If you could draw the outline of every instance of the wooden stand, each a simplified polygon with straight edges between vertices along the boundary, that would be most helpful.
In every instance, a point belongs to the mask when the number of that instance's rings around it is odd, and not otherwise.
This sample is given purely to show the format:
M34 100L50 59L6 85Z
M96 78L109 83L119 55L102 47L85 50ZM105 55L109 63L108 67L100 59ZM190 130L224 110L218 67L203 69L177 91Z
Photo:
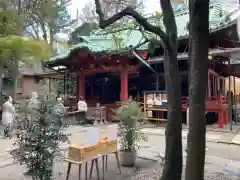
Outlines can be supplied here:
M110 154L104 154L106 155L102 155L102 166L103 180L105 179L105 171L107 171L108 165L108 155ZM114 153L116 158L117 164L119 171L120 175L121 174L121 170L119 158L118 153L118 151L114 152L112 153ZM93 168L94 162L93 160L91 163L89 178L91 179L92 175ZM96 161L95 164L97 163Z
M117 148L117 140L112 140L110 141L101 141L96 145L85 147L80 147L75 145L71 145L69 148L69 154L68 152L69 157L64 161L68 162L68 165L67 176L66 180L70 179L69 178L72 163L73 164L75 164L79 166L79 180L81 179L81 168L85 163L85 176L86 180L87 180L88 162L91 161L90 175L89 175L91 179L94 162L96 167L97 173L97 179L100 180L99 173L99 158L102 157L102 164L103 180L105 175L105 169L107 172L108 155L114 153L116 157L116 159L120 174L121 174L121 170L120 165Z
M69 180L70 173L72 164L75 164L79 166L79 180L81 180L81 173L82 167L85 163L85 180L89 179L88 178L87 173L88 175L88 161L78 161L74 161L70 159L65 159L66 163L67 161L68 163L67 175L66 180ZM100 157L97 157L91 160L88 160L93 162L91 163L93 164L95 162L97 174L97 179L100 180L99 166L98 159ZM93 168L92 166L90 167Z

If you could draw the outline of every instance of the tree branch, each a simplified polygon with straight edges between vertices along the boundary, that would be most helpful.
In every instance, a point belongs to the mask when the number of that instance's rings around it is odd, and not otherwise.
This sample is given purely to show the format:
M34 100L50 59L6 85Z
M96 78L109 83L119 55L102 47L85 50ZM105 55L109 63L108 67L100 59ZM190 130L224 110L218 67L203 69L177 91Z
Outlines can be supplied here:
M177 29L175 19L174 12L172 8L172 6L170 0L160 0L161 7L163 16L163 22L166 29L166 33L168 36L170 40L169 42L173 43L175 46L177 43ZM172 44L171 45L172 47Z
M158 35L165 41L167 37L166 33L160 28L156 26L150 24L147 20L147 19L142 16L135 10L131 7L128 7L118 13L117 13L108 19L105 19L100 2L100 0L95 0L96 10L97 15L98 13L99 19L99 27L103 29L110 25L119 20L125 16L130 16L134 18L145 30L156 34Z

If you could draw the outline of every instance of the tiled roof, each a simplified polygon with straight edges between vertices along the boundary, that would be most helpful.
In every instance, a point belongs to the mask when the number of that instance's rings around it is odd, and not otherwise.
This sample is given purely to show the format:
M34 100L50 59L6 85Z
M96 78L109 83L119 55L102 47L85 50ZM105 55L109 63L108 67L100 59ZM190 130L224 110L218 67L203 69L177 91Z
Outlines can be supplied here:
M55 72L51 70L44 67L40 64L37 65L33 67L25 67L24 65L22 68L21 66L19 70L21 75L24 76L34 76L43 74Z
M108 34L106 30L99 30L92 35L93 36L88 36L82 37L85 41L74 46L66 53L61 54L50 59L50 61L60 60L60 61L68 59L70 52L76 49L80 48L84 48L93 53L109 53L127 51L131 47L137 46L137 45L145 40L142 34L139 30L135 28L134 30L125 28L128 25L124 25L124 30L117 33L118 41L120 41L120 47L116 46L115 40L112 34ZM209 21L210 31L216 31L223 28L228 26L234 22L239 18L240 14L240 9L230 13L223 10L222 6L219 4L211 4L210 7L209 17ZM188 32L187 25L189 22L189 12L184 6L182 11L176 11L179 12L175 14L176 24L177 24L178 38L180 39L188 37ZM140 50L146 50L148 47L148 43L138 48ZM157 21L152 18L149 18L149 21L153 23ZM129 27L137 26L132 23L129 23ZM162 27L163 27L162 21L157 23Z

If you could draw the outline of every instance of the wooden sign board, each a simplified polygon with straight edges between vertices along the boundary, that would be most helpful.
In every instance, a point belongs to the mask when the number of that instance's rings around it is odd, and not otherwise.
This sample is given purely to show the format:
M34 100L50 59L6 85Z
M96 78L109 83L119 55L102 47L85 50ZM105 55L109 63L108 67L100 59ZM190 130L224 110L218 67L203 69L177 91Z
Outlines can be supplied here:
M86 147L82 147L76 146L71 145L69 148L69 159L80 162L81 161L86 161L96 157L100 154L99 150L100 152L99 144L95 145Z

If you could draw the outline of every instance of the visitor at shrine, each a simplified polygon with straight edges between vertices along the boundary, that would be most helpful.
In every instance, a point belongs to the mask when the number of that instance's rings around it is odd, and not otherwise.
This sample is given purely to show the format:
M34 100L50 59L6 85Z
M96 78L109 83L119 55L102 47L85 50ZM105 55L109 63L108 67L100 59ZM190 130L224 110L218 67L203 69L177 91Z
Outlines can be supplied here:
M86 113L88 108L87 106L87 102L86 104L85 100L83 96L80 96L78 103L78 107L77 120L79 124L87 124L86 119Z
M161 94L159 93L155 95L157 96L154 97L154 105L158 105L156 106L161 105L162 105Z
M2 119L2 123L4 126L4 135L5 137L9 137L11 132L12 132L13 128L13 124L15 119L15 109L12 103L12 98L13 97L9 96L4 100L6 100L5 103L4 102L2 109L3 107Z
M62 98L58 97L60 98L57 98L57 103L55 108L55 112L57 116L61 118L62 121L65 114L66 114L66 110L64 106Z
M131 101L135 100L132 98L134 97L130 95L128 100Z

